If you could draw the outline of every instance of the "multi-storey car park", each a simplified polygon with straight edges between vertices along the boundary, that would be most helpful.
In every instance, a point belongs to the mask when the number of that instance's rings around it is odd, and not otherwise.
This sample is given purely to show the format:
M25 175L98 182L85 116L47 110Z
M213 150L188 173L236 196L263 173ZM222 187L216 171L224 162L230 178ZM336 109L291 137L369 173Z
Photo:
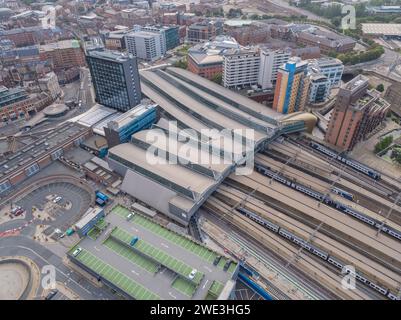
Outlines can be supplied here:
M105 218L103 232L91 233L70 249L67 256L75 263L126 298L139 300L148 299L152 300L165 299L194 299L198 300L207 299L229 299L235 285L235 279L238 272L238 263L213 251L199 243L185 236L172 231L162 226L137 212L132 211L118 204Z

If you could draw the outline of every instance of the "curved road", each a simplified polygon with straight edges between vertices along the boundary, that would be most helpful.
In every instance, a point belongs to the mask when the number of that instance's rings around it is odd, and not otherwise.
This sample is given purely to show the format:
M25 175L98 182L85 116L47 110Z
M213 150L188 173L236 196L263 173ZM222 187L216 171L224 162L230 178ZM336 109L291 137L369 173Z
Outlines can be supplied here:
M83 299L87 300L110 299L115 299L115 296L105 289L97 287L80 275L63 264L62 258L50 250L38 243L24 236L14 236L0 239L0 256L24 256L34 261L40 269L46 265L53 265L56 269L56 281L62 282ZM41 293L43 288L39 288L37 292L38 297Z

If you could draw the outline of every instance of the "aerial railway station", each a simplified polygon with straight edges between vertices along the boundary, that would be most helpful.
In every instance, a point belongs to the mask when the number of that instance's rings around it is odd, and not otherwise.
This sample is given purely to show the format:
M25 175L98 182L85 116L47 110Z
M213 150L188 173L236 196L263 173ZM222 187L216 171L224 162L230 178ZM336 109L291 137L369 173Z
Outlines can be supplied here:
M122 190L170 217L184 226L197 220L199 209L208 215L224 221L243 234L254 239L262 249L278 256L304 275L311 274L336 297L358 299L398 299L401 282L400 216L401 208L394 201L394 195L401 190L397 182L339 153L335 157L323 152L301 133L309 131L316 119L305 113L284 116L218 85L181 69L168 67L141 71L142 89L144 94L159 105L161 118L153 127L133 135L130 142L109 149L108 164L123 177ZM340 287L342 267L349 264L355 266L358 291L346 292ZM255 162L273 173L268 175L255 171L249 175L236 175L235 170L242 167L251 155ZM230 162L220 162L226 151L245 150L249 152L237 152ZM223 142L228 136L236 136L234 148L227 147ZM243 134L247 129L255 130L252 138ZM154 148L150 159L148 153L149 147ZM204 129L219 129L212 134ZM203 163L202 158L213 160ZM293 141L294 133L299 143ZM178 135L178 143L173 143Z
M141 70L142 92L159 105L162 118L153 128L134 134L129 143L116 146L110 149L108 159L110 166L125 178L121 187L123 191L146 203L180 223L187 225L194 214L227 176L253 158L254 153L266 147L268 143L285 133L305 131L313 125L314 118L300 113L290 116L284 116L251 100L182 69L169 67L165 69ZM160 142L151 144L156 153L149 162L150 140ZM179 149L185 147L191 155L179 154ZM170 140L178 136L186 143L180 143ZM166 120L176 121L176 126L173 125ZM173 158L177 158L176 164L169 161ZM154 198L153 194L159 194L158 200ZM164 164L167 155L169 164ZM132 181L141 181L133 185ZM163 141L163 136L169 137Z

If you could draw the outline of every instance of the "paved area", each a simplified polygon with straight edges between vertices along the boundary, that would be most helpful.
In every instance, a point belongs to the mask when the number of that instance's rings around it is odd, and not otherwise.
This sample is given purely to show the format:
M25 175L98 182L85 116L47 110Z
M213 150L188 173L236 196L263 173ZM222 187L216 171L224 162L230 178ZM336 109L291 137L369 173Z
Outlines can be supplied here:
M374 154L374 147L376 143L380 141L381 137L385 134L395 129L401 129L401 126L391 120L387 120L385 128L381 130L368 139L357 144L357 145L349 155L356 160L357 160L370 167L385 173L386 174L395 178L400 178L401 176L399 167L395 165L390 163L379 157Z
M69 251L70 255L78 247L83 249L75 258L99 274L136 299L142 299L151 295L156 299L204 299L213 295L217 297L227 280L231 278L237 264L232 263L227 272L223 270L227 258L222 258L217 266L213 265L213 261L218 254L203 246L185 237L165 228L136 212L132 220L126 221L126 215L131 212L118 204L104 219L111 225L95 240L86 237L76 246ZM193 269L197 269L194 279L189 279L188 275ZM131 241L136 235L139 240L131 246Z
M81 299L88 300L116 299L116 296L111 293L109 289L102 288L95 286L83 276L66 266L63 262L65 251L59 255L40 244L24 236L15 236L11 237L0 239L0 256L22 256L30 259L41 269L46 265L53 265L56 270L56 281L61 282L72 291L78 295ZM40 285L35 293L37 298L41 296L43 291L42 287Z
M46 224L50 223L52 226L64 231L70 227L74 222L78 220L80 216L86 212L90 205L91 198L89 193L83 189L73 184L64 182L60 182L56 183L52 183L38 188L27 195L16 203L18 205L24 208L28 219L32 216L32 208L35 207L42 211L45 207L46 203L51 202L51 208L49 214L54 220L50 222L46 222ZM46 198L48 195L61 196L62 200L56 204Z

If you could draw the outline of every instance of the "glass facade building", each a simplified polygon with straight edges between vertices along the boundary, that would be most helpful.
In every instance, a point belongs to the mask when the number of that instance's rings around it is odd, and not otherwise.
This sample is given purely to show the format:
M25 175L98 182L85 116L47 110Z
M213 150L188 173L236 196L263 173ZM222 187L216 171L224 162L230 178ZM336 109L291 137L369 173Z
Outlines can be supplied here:
M131 54L125 54L108 51L93 51L86 56L92 79L96 95L96 102L103 105L123 112L127 111L140 103L141 99L141 93L140 82L136 58Z

